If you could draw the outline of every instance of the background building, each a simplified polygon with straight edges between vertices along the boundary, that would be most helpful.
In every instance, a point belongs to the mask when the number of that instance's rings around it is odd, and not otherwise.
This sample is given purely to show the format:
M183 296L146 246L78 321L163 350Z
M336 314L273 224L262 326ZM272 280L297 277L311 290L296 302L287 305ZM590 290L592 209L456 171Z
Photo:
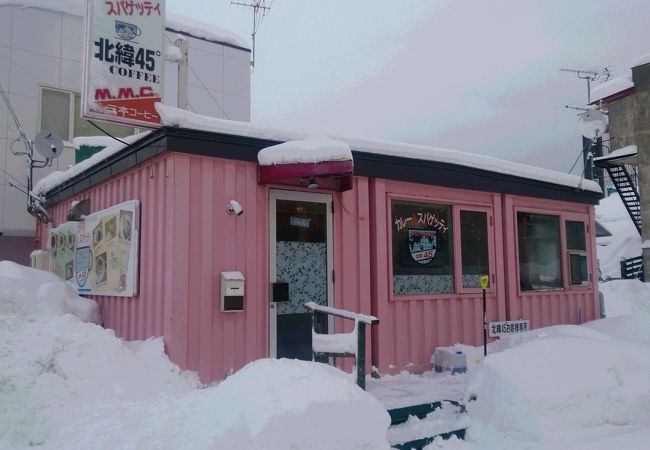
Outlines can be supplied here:
M644 243L650 240L650 179L650 54L636 59L632 65L631 73L604 83L594 90L594 98L608 114L609 118L610 153L595 163L600 166L607 168L616 185L616 172L633 172L638 165L638 181L631 177L629 182L623 177L617 187L624 203L641 234ZM643 248L643 263L646 281L650 279L650 248Z
M51 168L35 170L35 181L55 170L63 170L75 162L75 153L72 141L74 137L102 134L89 123L81 119L79 113L83 74L85 0L37 2L0 1L0 83L7 94L22 126L29 138L33 138L40 129L49 128L57 131L66 142L66 151L54 161ZM188 109L204 115L242 121L250 121L250 52L248 43L238 36L213 26L181 17L167 14L166 44L172 47L178 37L188 40ZM35 221L26 211L26 195L10 185L27 186L27 165L25 157L11 154L12 142L19 134L4 102L0 102L0 260L7 259L27 264L30 251L34 249ZM177 106L178 66L176 62L167 61L165 67L164 103ZM134 133L133 128L100 123L101 127L118 137ZM24 150L24 145L15 143L13 150ZM47 5L43 9L32 5Z

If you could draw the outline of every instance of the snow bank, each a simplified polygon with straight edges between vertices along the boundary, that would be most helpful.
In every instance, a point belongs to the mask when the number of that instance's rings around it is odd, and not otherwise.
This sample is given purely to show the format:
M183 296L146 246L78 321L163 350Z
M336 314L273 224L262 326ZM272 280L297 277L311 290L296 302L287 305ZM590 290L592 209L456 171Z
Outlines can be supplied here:
M635 279L636 280L614 280L599 284L599 291L603 293L606 305L605 310L607 317L612 317L624 315L650 314L650 285Z
M468 398L476 396L477 400L467 403L471 422L467 440L484 448L572 448L576 445L621 435L650 427L650 416L644 413L650 400L650 379L646 376L650 368L650 350L647 346L612 338L609 334L585 327L563 326L543 329L521 335L520 344L490 355L482 361L469 383L466 394ZM599 325L606 330L616 329L618 324Z
M22 266L9 261L0 261L0 314L5 315L10 314L34 321L47 321L55 317L65 314L71 314L86 322L101 323L97 302L92 300L80 297L60 278L52 273Z
M596 208L596 219L603 223L613 235L608 237L597 238L597 253L601 271L604 279L621 278L620 265L620 259L641 256L641 238L618 194L613 194L600 201Z
M103 407L63 430L57 440L50 442L44 448L70 448L69 443L74 442L74 448L112 449L117 448L150 449L283 449L389 449L386 434L390 418L377 400L356 386L348 376L337 369L323 364L293 360L275 360L265 359L251 363L220 384L207 389L194 391L182 396L165 396L143 402L123 404L118 412L110 407Z
M289 141L276 145L265 148L258 152L258 163L265 166L279 164L302 163L315 163L327 161L348 161L352 160L352 154L349 145L344 142L332 139L327 136L315 135L311 135L302 140L297 140Z
M184 392L199 385L196 374L182 372L166 358L162 338L128 344L115 337L114 333L90 322L100 322L96 301L78 297L57 275L4 261L0 265L0 448L24 448L45 443L63 426L90 412L99 405L122 400L132 401L157 395L161 392Z

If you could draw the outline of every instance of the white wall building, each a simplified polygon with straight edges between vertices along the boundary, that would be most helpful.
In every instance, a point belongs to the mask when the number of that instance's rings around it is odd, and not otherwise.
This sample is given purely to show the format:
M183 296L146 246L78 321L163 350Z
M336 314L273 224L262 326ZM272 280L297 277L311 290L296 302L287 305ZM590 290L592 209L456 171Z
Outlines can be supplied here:
M6 92L26 134L31 139L42 128L54 128L68 143L75 137L102 134L78 116L83 75L82 68L84 41L85 0L0 0L0 84ZM250 121L250 51L248 43L238 36L213 26L167 13L166 45L172 46L178 37L188 40L188 97L189 109L198 113L226 119ZM4 102L0 101L0 260L9 259L26 264L34 244L35 219L26 212L26 196L9 184L25 186L27 178L26 158L11 153L12 141L18 137L17 129ZM167 61L165 65L163 102L177 107L178 63ZM75 161L74 148L69 144L63 154L54 161L52 168L35 170L35 181L55 170L62 170ZM134 129L103 123L97 124L119 137L132 133ZM24 150L24 145L15 143L13 150Z

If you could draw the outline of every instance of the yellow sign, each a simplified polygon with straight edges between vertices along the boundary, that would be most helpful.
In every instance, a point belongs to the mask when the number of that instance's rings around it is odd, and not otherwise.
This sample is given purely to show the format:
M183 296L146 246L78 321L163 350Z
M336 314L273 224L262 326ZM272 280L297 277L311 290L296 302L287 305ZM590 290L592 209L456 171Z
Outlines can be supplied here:
M479 281L482 289L487 289L489 282L489 275L479 276Z

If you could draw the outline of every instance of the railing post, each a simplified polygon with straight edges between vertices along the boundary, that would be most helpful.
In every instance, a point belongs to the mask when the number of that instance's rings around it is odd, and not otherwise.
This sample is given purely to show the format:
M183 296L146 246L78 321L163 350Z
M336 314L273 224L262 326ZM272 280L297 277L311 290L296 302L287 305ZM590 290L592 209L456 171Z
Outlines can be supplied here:
M319 333L323 333L322 319L323 315L317 310L312 310L312 328L314 332ZM316 362L327 363L329 359L325 356L316 354L313 349L313 344L312 347L312 360Z
M366 345L365 332L365 328L366 324L363 322L357 322L357 352L356 359L357 381L357 385L365 391L365 350Z

